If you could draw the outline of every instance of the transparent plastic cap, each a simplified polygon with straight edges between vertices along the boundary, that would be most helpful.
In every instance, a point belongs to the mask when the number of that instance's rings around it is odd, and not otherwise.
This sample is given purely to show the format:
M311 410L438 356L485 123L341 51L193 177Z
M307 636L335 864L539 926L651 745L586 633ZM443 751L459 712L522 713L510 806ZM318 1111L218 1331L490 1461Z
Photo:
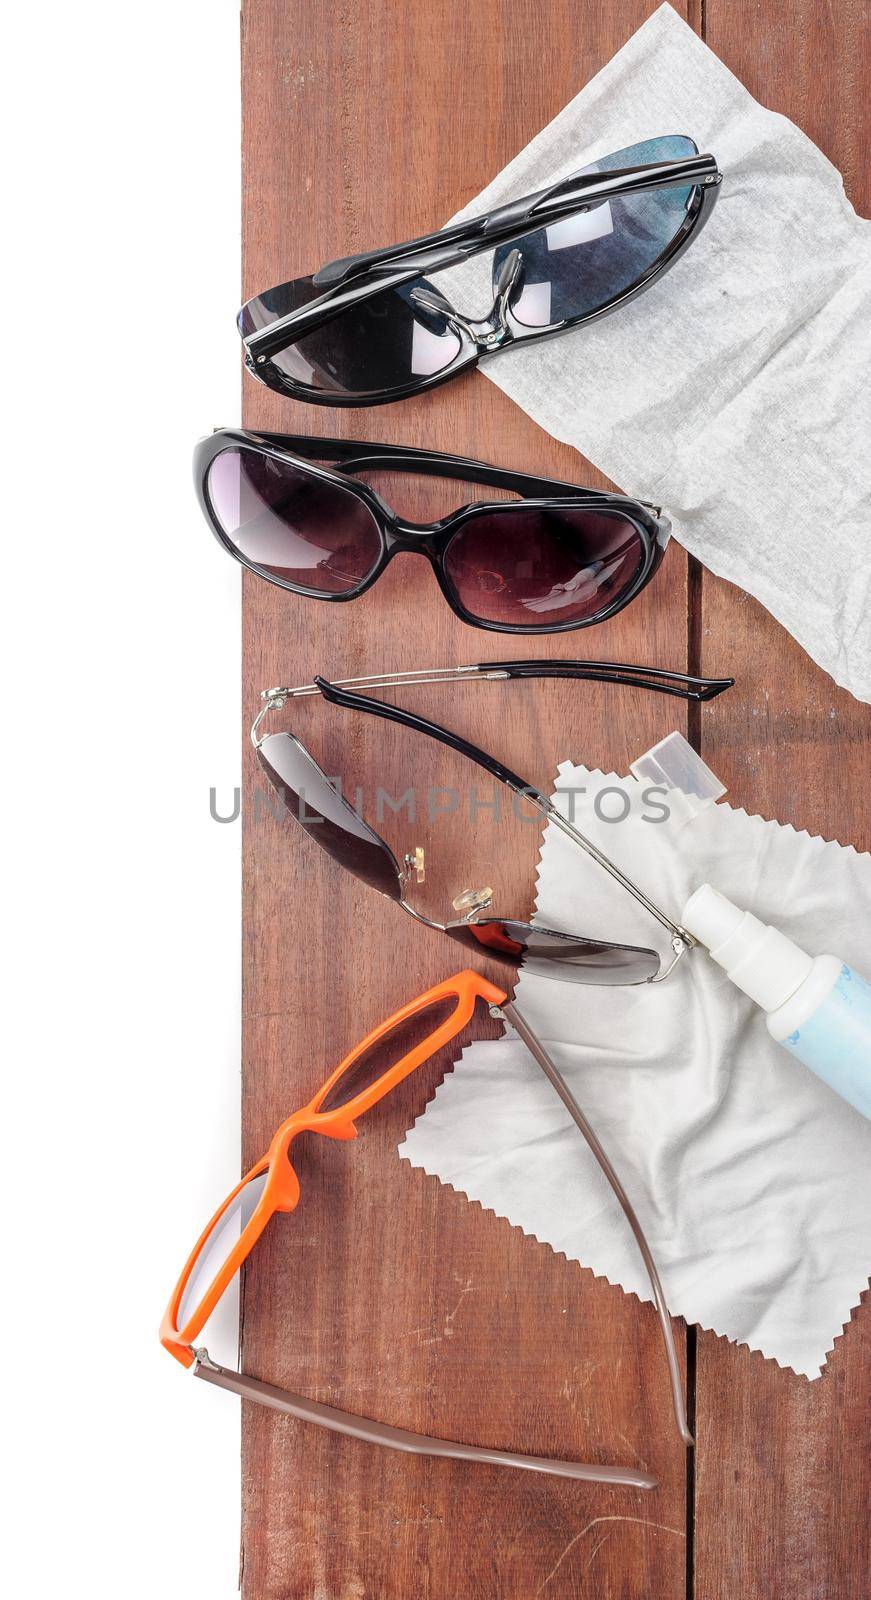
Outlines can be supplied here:
M669 790L671 805L686 822L726 794L726 787L693 749L681 733L673 731L630 764L630 771L641 782L648 786L655 786Z

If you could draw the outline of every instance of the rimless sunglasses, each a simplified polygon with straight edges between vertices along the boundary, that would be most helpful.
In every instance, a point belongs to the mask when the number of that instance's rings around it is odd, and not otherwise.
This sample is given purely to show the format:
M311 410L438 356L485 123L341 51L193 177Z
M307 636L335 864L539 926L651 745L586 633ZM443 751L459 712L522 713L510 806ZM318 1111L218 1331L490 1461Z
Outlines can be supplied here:
M466 948L517 965L521 960L552 975L598 986L661 982L695 940L587 838L545 793L474 744L442 726L392 704L353 691L397 685L538 677L571 677L637 686L694 700L708 700L732 685L733 679L702 679L656 669L612 663L553 661L519 661L361 678L333 684L318 675L312 684L268 689L250 734L261 766L283 807L334 860L424 924L441 931ZM435 739L461 753L530 804L606 870L669 933L672 957L664 971L656 950L612 942L597 937L552 929L514 918L486 916L494 894L490 887L464 892L452 901L462 919L441 923L423 915L408 902L405 891L413 876L423 882L423 851L408 851L401 866L387 842L351 807L295 734L288 732L261 734L262 720L294 698L315 695L342 707L379 717Z

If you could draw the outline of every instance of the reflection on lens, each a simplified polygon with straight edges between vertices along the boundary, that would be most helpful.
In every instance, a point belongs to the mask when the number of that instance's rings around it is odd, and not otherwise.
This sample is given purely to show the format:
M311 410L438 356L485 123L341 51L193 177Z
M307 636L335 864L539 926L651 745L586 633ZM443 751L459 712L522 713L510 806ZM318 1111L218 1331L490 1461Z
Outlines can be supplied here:
M273 368L296 383L327 392L365 395L381 390L400 389L417 380L431 378L445 371L459 356L462 342L445 313L415 304L414 290L434 288L421 278L395 289L387 290L347 309L271 358ZM324 293L309 278L282 285L248 302L239 319L243 336L266 326Z
M356 495L289 462L246 446L225 449L211 462L207 479L207 495L224 532L245 559L265 574L306 589L330 595L354 590L371 574L381 556L380 530L371 512Z
M216 1222L201 1249L183 1293L177 1319L177 1327L180 1332L194 1313L224 1264L251 1218L263 1194L269 1172L264 1171L248 1181Z
M390 848L349 805L333 786L302 744L287 732L264 737L257 748L258 759L270 782L280 796L287 812L338 864L389 898L399 900L402 896L402 882L398 864Z
M520 250L523 267L520 285L511 305L513 317L529 328L553 327L603 307L642 279L671 243L685 222L697 188L685 185L658 189L591 204L590 208L499 248L493 259L494 282L510 249ZM653 139L615 153L583 169L584 174L600 173L669 161L685 160L698 153L693 140L678 135Z
M537 972L548 977L592 985L613 986L645 982L657 974L660 964L658 954L653 950L594 941L512 920L486 919L479 922L450 924L445 930L456 942L516 965L523 959L525 971Z
M323 1112L336 1109L373 1084L400 1061L407 1053L426 1040L453 1015L457 1005L456 997L445 997L433 1002L422 1010L394 1026L389 1032L350 1062L341 1077L333 1086L318 1109Z
M461 526L445 552L445 570L462 606L474 617L493 623L527 629L584 623L610 607L633 585L644 564L645 548L639 528L620 511L562 508L531 509L507 506L502 510L473 517Z

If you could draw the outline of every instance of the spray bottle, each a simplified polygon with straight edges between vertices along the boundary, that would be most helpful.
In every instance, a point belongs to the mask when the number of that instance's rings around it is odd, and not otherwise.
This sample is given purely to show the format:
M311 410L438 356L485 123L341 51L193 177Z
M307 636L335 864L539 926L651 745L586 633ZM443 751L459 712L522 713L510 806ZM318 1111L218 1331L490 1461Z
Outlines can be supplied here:
M859 1111L871 1120L871 985L837 957L828 953L812 958L778 930L743 911L707 883L688 900L681 919L684 927L708 949L713 959L722 966L732 981L767 1012L767 1028L772 1037Z

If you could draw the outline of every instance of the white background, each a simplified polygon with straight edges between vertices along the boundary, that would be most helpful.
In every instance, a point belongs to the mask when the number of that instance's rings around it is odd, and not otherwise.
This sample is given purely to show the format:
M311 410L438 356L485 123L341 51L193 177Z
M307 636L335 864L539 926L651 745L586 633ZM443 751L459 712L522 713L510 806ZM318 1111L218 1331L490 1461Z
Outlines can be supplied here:
M194 1380L159 1347L158 1321L191 1243L239 1171L239 829L209 820L209 786L229 804L239 768L239 577L203 524L191 490L190 455L197 436L240 419L240 361L233 319L239 296L239 0L152 0L140 7L87 2L16 7L6 18L3 96L5 331L2 640L5 703L3 1104L4 1258L4 1591L16 1600L61 1594L170 1600L227 1600L236 1593L239 1525L239 1401ZM232 1337L212 1338L212 1354L234 1355Z

